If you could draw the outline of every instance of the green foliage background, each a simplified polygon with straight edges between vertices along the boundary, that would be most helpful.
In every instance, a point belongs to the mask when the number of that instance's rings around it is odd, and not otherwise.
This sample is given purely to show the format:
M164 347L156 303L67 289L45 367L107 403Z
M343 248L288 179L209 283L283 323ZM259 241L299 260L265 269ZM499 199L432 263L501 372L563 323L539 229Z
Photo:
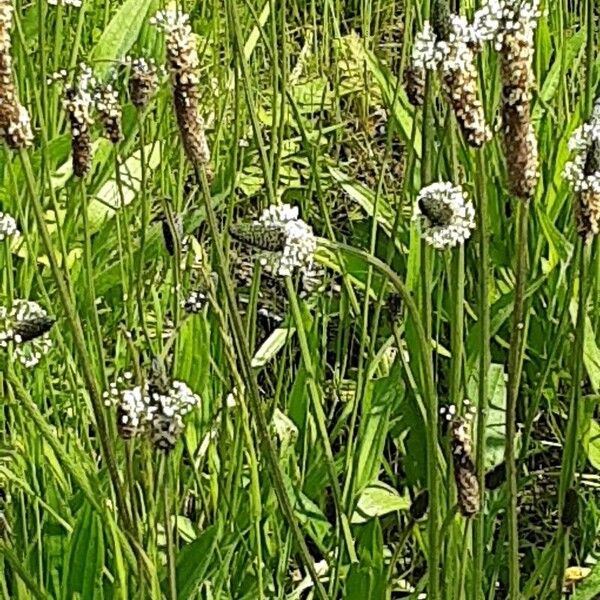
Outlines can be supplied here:
M519 560L521 598L558 598L566 565L592 568L572 597L590 600L600 594L598 558L600 438L597 404L600 390L600 254L597 243L582 251L574 229L573 197L562 175L571 133L586 118L599 81L598 7L593 0L547 1L536 35L533 119L539 143L541 179L528 214L521 379L516 408L518 555L506 543L507 485L485 493L484 513L470 522L457 514L449 441L436 420L438 406L469 400L488 419L476 446L480 476L504 462L508 365L515 303L518 201L508 196L500 135L478 152L466 147L436 82L432 80L428 121L407 100L401 84L413 37L428 11L427 2L382 0L213 0L177 3L190 14L201 57L202 108L212 152L210 190L190 168L180 147L167 76L147 111L138 115L126 97L126 76L117 65L129 54L143 54L164 63L164 38L147 21L162 6L158 0L84 0L82 9L16 0L13 54L21 100L30 110L36 135L34 148L18 155L0 147L0 209L16 216L24 235L20 244L0 246L0 297L35 299L57 317L51 352L36 369L24 369L7 353L0 354L2 533L0 544L0 588L5 598L318 598L305 564L314 562L326 597L351 599L416 597L431 585L431 556L439 558L440 590L428 598L507 598L510 561ZM275 200L295 204L320 237L317 259L326 269L326 289L310 299L299 298L293 285L274 287L256 272L250 289L235 289L268 429L259 428L222 277L218 278L212 302L201 314L186 319L178 306L191 277L164 249L158 218L167 210L184 215L185 233L194 233L208 274L217 264L205 203L210 202L223 233L234 220L251 218ZM101 392L120 374L146 367L151 355L163 351L169 338L173 344L171 376L187 382L203 399L175 450L166 458L142 441L125 442L118 437L113 409L98 410ZM95 135L93 171L82 184L72 177L69 135L58 86L45 85L48 75L64 67L71 73L81 60L89 63L100 78L116 73L123 106L124 139L117 148ZM463 249L437 253L423 249L410 215L421 184L423 160L429 162L432 180L455 180L487 214ZM479 64L486 116L497 130L500 89L498 55L487 48ZM579 511L573 527L560 525L561 467L574 469ZM433 479L438 482L426 517L415 522L408 509ZM283 305L281 323L264 324L257 309ZM287 497L305 546L301 547L281 506L281 493ZM104 441L114 459L114 472L103 454L99 414L108 425ZM472 13L473 2L461 2L461 12ZM489 338L481 320L489 314Z

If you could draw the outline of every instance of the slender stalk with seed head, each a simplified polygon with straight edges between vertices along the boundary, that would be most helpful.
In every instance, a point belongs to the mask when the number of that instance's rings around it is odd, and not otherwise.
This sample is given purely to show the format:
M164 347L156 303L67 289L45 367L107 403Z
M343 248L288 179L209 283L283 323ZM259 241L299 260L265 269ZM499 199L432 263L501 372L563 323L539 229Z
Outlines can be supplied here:
M518 600L520 592L519 582L520 576L518 524L517 519L517 464L515 451L517 407L522 369L523 353L526 336L524 320L525 288L528 271L528 242L527 238L529 206L529 201L521 201L518 206L517 227L517 254L516 277L511 339L508 361L508 373L505 440L505 461L507 473L507 509L509 576L509 599Z
M573 280L578 282L578 299L571 384L572 388L559 485L559 514L564 515L568 495L574 480L579 457L579 439L582 434L580 421L582 398L582 387L588 291L588 277L590 258L590 242L596 238L596 250L599 246L598 237L600 214L600 191L595 183L600 173L600 143L598 130L600 126L600 104L594 105L593 72L595 37L593 0L586 0L586 74L584 96L584 113L590 120L583 129L583 138L587 147L586 151L581 151L574 161L576 178L570 181L576 193L576 216L578 223L579 240L577 247L578 264L573 270ZM569 536L570 530L561 519L560 532L563 536L558 536L559 554L556 566L556 594L559 599L563 587L565 570L569 556L570 543ZM572 300L568 296L564 301L568 303ZM600 263L597 252L597 268Z
M534 80L532 67L534 35L537 13L535 0L516 7L511 20L504 23L500 48L502 83L502 109L504 129L504 144L508 175L508 187L512 194L520 200L517 213L517 254L512 327L508 360L508 379L505 439L505 460L507 476L507 512L509 579L509 599L518 600L520 589L519 538L517 516L517 459L515 450L517 409L525 345L527 337L525 314L525 289L528 273L528 249L529 203L535 192L539 173L537 142L531 119L531 90ZM524 8L531 8L529 13Z
M181 13L176 10L169 9L157 13L152 19L152 23L167 33L167 62L172 84L174 106L181 139L186 155L192 164L207 164L210 160L210 152L206 138L204 120L200 113L199 60L195 39L192 34L188 15Z
M437 396L434 390L430 390L425 399L427 410L427 484L430 497L430 507L428 521L428 593L432 600L436 600L439 596L439 564L440 558L439 535L439 519L438 460L438 411ZM431 72L426 75L425 98L423 113L422 148L421 180L422 186L430 183L432 179L432 165L431 161L433 126L433 93ZM422 285L421 296L424 324L424 332L426 340L431 340L431 287L428 248L426 242L421 241L421 277ZM429 350L425 357L429 369L433 372L431 351ZM422 365L424 375L426 379L427 366ZM431 348L428 341L427 347Z
M132 525L127 505L124 499L123 491L108 425L102 400L92 368L92 364L86 343L82 325L74 306L53 249L52 241L45 221L43 209L39 198L32 167L28 154L21 149L20 154L21 162L25 176L25 181L28 191L35 218L57 287L60 299L66 314L68 324L72 333L93 409L99 439L103 457L107 465L120 515L126 530L135 541L135 530Z
M477 172L476 183L477 205L477 224L479 235L479 271L478 320L480 328L478 390L476 429L476 464L480 489L484 490L485 431L488 407L489 385L489 370L491 361L490 340L490 316L489 293L490 262L489 255L489 234L487 194L485 187L485 161L482 149L476 153L476 164ZM475 558L472 597L477 600L481 594L481 589L484 552L484 525L485 513L483 509L476 518L473 530L474 536L474 550Z

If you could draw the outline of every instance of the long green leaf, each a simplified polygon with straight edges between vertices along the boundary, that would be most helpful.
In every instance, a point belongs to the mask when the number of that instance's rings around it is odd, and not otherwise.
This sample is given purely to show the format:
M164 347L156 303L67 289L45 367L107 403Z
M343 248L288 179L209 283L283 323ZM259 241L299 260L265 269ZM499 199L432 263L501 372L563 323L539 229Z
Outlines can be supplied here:
M73 598L77 595L83 600L93 600L100 597L102 571L104 562L104 545L102 523L100 519L87 502L80 512L70 543L68 557L68 566L65 575L64 596L65 600Z
M219 526L213 525L208 528L195 540L183 548L177 557L176 572L177 591L179 600L183 600L193 597L206 573L214 552L219 535Z
M136 41L143 25L152 9L156 8L157 4L155 0L148 1L132 0L126 0L117 11L104 31L90 55L96 75L100 78L105 77L116 61L123 60Z

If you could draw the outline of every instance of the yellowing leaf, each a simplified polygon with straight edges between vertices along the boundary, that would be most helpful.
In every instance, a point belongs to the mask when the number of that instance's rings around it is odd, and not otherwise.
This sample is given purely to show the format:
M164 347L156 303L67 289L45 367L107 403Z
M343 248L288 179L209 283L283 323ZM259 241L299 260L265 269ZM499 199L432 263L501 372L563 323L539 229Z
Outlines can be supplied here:
M600 425L593 419L589 419L589 428L584 439L584 446L586 450L589 461L596 469L600 470Z
M409 502L407 498L402 496L393 488L387 484L378 481L367 487L360 497L356 509L353 514L351 520L352 524L359 524L364 523L372 518L400 510L408 510L409 506Z
M577 566L572 566L565 569L564 580L565 585L574 584L588 576L592 570L590 568Z
M264 366L267 362L273 358L285 344L288 339L295 333L295 328L279 328L273 331L257 351L252 360L252 367L256 368Z
M140 151L135 151L119 169L119 178L115 177L106 182L98 192L95 198L89 202L89 218L92 229L98 229L104 220L112 217L117 209L130 204L139 193L142 185ZM150 170L154 169L160 164L160 154L159 149L155 144L150 144L145 147L145 154L146 168Z

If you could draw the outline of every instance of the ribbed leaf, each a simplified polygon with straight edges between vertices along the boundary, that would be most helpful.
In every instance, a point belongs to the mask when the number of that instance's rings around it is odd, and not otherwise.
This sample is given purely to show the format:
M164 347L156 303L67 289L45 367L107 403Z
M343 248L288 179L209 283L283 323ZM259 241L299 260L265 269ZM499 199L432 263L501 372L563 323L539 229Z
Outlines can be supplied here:
M197 591L199 585L205 576L216 546L217 539L219 538L219 530L217 525L213 525L205 530L197 539L183 548L177 557L176 574L177 591L179 600L184 600L192 597Z
M102 524L99 517L87 503L81 510L71 539L69 547L67 568L65 574L64 596L65 600L78 596L82 600L94 600L102 597L101 590L101 580L104 561L104 544Z
M126 0L117 11L104 31L91 53L90 57L95 66L95 73L99 78L103 78L113 66L114 61L123 60L136 41L143 25L151 11L156 9L157 1L143 2L136 0Z

